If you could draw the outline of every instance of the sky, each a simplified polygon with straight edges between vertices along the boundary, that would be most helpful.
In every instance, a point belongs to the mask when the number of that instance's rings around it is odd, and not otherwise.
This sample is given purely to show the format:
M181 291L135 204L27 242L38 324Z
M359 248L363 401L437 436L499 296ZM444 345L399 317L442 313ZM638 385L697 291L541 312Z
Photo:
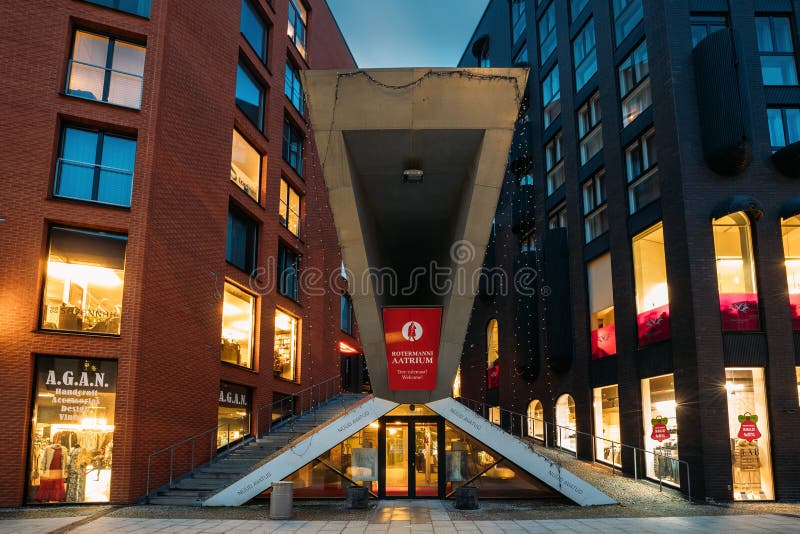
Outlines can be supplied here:
M360 68L405 67L456 67L489 0L328 0L329 5Z

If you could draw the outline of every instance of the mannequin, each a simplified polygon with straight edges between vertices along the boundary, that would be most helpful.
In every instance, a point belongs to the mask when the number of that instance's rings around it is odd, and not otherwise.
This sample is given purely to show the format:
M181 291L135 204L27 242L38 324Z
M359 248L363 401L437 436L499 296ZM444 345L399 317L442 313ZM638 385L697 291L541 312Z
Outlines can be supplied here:
M64 501L66 496L65 492L64 481L66 473L66 449L61 446L60 443L55 443L46 447L42 452L39 459L40 483L39 488L36 494L36 500L45 502L50 501Z

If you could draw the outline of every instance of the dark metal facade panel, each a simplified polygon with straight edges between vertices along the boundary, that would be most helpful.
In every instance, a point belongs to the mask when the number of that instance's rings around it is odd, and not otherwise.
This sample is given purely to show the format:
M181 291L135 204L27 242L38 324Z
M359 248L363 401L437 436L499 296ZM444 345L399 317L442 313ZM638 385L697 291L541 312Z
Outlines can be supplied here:
M768 361L768 348L766 335L762 333L723 333L723 340L725 367L763 367L767 365Z

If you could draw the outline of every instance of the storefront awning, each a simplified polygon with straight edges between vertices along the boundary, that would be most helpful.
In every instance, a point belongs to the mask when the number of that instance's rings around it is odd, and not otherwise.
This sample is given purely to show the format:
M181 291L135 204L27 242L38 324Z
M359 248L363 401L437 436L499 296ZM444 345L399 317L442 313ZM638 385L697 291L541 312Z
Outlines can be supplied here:
M757 220L763 217L765 210L763 205L759 200L752 196L748 195L736 195L728 198L715 206L712 212L712 219L718 219L737 212L744 212L749 215L752 219Z

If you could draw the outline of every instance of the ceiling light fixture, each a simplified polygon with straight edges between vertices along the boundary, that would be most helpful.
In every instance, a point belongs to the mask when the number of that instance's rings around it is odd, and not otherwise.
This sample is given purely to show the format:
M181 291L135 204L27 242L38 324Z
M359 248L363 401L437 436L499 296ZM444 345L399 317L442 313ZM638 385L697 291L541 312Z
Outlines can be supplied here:
M419 169L406 169L403 173L403 183L407 183L416 184L422 183L424 175L423 171Z

